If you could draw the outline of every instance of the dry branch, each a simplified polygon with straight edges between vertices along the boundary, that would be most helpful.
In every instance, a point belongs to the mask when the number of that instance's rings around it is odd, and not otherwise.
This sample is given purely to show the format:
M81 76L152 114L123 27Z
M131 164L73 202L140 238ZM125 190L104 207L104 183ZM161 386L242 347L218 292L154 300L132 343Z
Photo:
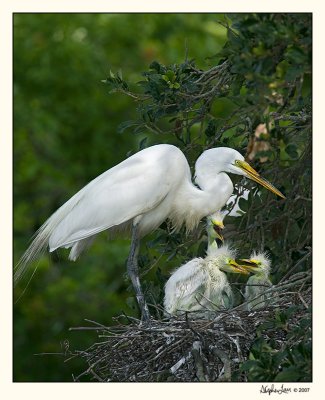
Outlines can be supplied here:
M286 335L291 326L297 326L300 320L310 312L306 307L311 303L310 286L311 273L298 273L292 279L270 289L278 293L277 304L253 312L245 311L242 306L231 310L209 313L205 319L195 313L188 313L176 318L161 320L152 320L150 325L143 325L139 320L122 316L116 319L117 325L107 327L92 321L93 326L73 328L77 330L92 329L104 340L95 343L89 348L84 351L76 351L70 354L68 361L76 357L84 359L88 363L88 368L76 377L75 380L90 379L95 381L142 382L173 381L179 382L208 381L231 381L236 374L236 381L246 381L246 375L240 371L241 363L246 361L252 344L256 337L257 328L276 313L294 304L300 305L292 316L286 328L282 327L262 332L266 339L275 339L280 349L282 345L287 344ZM122 322L123 318L126 324Z

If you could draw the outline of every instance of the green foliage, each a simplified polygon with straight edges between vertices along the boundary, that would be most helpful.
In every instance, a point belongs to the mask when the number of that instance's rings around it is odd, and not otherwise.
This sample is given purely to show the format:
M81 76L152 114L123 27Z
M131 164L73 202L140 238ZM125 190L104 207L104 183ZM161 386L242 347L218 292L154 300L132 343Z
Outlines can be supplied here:
M120 132L132 127L134 133L149 131L159 134L166 133L173 129L177 138L183 144L189 144L191 140L189 135L192 127L203 120L210 107L210 103L217 96L221 98L227 93L229 74L227 74L227 63L221 66L217 66L205 73L197 69L193 60L185 62L179 65L174 64L166 66L156 61L151 63L149 71L142 73L146 80L138 82L142 93L132 93L128 90L129 86L127 82L110 74L106 81L115 91L119 91L128 95L140 102L138 109L141 119L124 122L119 127ZM213 121L211 119L207 135L213 135ZM185 136L179 135L183 130L187 130ZM219 82L215 83L218 77Z
M310 382L312 378L311 364L312 360L311 331L311 320L310 316L301 317L298 321L293 321L291 317L297 311L296 307L291 307L285 312L276 314L274 319L267 320L258 328L257 333L258 337L253 344L250 350L249 360L243 363L240 370L247 375L249 381L254 382L258 381L273 382ZM285 337L285 345L279 348L276 340L271 340L267 341L262 337L265 330L272 332L281 332Z
M252 162L254 167L286 194L287 199L283 202L262 188L259 196L250 194L247 200L240 199L242 218L228 217L227 224L236 226L231 239L240 248L241 256L248 257L252 249L265 249L271 254L273 268L273 282L277 283L286 276L310 268L311 216L311 14L241 14L237 15L163 14L112 15L108 14L17 14L14 19L15 173L15 258L17 262L27 245L27 240L56 209L91 179L138 150L157 143L170 143L181 147L193 168L196 159L205 149L216 146L230 146L246 154L258 126L265 123L265 131L256 142L265 141L269 147L257 151ZM45 256L40 260L38 273L15 309L15 380L69 380L75 366L62 368L62 359L37 358L30 369L32 354L43 352L60 352L60 342L66 340L69 326L83 325L84 317L110 325L112 316L123 312L138 313L125 273L129 241L120 239L108 242L102 236L74 266L67 261L65 252L52 259L50 267ZM164 284L171 270L193 257L204 255L206 243L203 228L187 237L184 230L174 234L166 223L143 241L140 256L142 280L146 294L152 304L161 304ZM261 335L251 351L252 359L242 367L251 380L264 380L268 372L273 379L284 380L294 373L297 380L310 375L310 349L301 331L285 332L294 344L279 351L273 343L265 343ZM243 187L253 188L252 183L235 178L235 193L240 194ZM286 326L286 316L279 315L266 329ZM90 338L73 336L75 347L84 348ZM17 289L17 297L24 291L25 281ZM239 277L231 277L233 283L243 283Z

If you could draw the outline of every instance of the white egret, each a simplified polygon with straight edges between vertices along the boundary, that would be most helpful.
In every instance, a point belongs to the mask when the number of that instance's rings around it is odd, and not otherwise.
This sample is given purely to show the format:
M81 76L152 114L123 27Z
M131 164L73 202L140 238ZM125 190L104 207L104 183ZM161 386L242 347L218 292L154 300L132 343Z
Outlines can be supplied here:
M236 252L227 245L218 246L216 242L216 238L223 239L219 230L223 228L223 219L224 215L220 213L216 213L208 217L207 229L208 237L208 243L207 256L204 258L196 258L179 267L170 277L165 286L165 290L164 307L167 314L172 315L176 315L185 311L189 311L227 309L233 307L233 293L226 276L225 272L248 274L246 270L240 267L235 261Z
M259 253L253 252L249 260L245 259L239 261L244 262L244 266L247 271L254 273L249 278L246 284L245 291L245 307L248 311L261 309L270 304L274 302L275 298L273 293L264 293L273 286L271 282L269 277L271 266L271 262L269 256L265 253L261 252Z
M99 232L124 228L131 229L131 246L127 264L128 273L134 288L137 300L141 310L143 319L148 319L150 315L142 293L138 274L137 257L140 238L158 227L166 218L171 221L175 229L179 229L184 222L188 231L192 230L202 218L223 207L233 191L233 184L227 173L233 173L247 177L259 183L280 197L285 198L274 186L264 179L245 161L243 156L234 149L223 147L206 150L197 160L195 171L196 181L200 188L192 184L190 168L182 151L173 145L159 144L142 150L100 175L83 188L57 210L39 229L34 240L23 256L16 269L14 278L15 282L23 275L29 263L48 247L50 252L62 247L71 248L69 259L75 261L84 249L88 247Z

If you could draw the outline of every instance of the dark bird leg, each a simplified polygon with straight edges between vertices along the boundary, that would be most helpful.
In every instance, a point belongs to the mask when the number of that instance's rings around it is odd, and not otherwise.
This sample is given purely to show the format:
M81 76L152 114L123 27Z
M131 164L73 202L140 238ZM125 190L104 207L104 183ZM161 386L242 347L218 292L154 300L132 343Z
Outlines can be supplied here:
M135 224L132 229L132 233L131 246L129 256L127 262L127 271L132 283L136 295L137 301L141 311L143 321L150 321L150 315L147 304L146 304L140 283L139 276L137 257L138 257L139 245L138 224Z

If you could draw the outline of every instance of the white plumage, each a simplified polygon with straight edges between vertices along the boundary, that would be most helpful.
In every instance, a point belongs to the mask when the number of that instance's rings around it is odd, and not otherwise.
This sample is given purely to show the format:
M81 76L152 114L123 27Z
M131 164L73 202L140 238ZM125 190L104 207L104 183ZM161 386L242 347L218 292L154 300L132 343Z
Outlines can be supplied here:
M271 266L271 262L267 254L262 252L261 253L253 252L251 256L249 261L256 265L247 269L254 274L248 279L246 284L245 291L245 307L247 311L257 310L265 307L271 304L276 300L276 296L271 293L264 293L273 286L271 282L269 277Z
M237 273L245 273L245 271L237 268L234 260L237 252L225 244L219 247L215 240L220 234L216 231L216 227L223 228L223 220L226 213L217 212L207 218L207 225L208 243L207 256L204 258L196 258L188 262L177 269L168 280L165 286L164 308L167 314L176 315L185 311L212 310L231 308L233 305L233 293L228 281L226 274L222 271Z
M171 276L167 282L165 288L164 308L168 314L176 315L180 312L188 311L209 310L213 310L229 308L233 305L233 294L226 275L222 270L228 270L229 260L235 258L235 251L231 250L227 245L224 245L213 251L205 258L196 258L179 267Z
M71 249L69 259L76 260L84 249L90 246L96 235L102 231L119 229L123 227L132 228L132 241L128 264L128 272L132 281L144 318L148 318L149 314L144 301L137 272L137 252L140 238L156 228L168 218L177 230L185 223L188 231L192 230L202 218L223 207L233 191L233 185L226 172L246 176L260 183L278 195L284 197L271 184L261 178L244 160L243 156L235 150L223 147L206 150L196 161L196 181L200 188L192 185L189 165L184 155L176 146L161 144L144 149L97 177L77 193L54 213L39 229L34 240L21 259L16 269L14 277L15 283L24 273L29 263L48 247L50 252L62 247Z

